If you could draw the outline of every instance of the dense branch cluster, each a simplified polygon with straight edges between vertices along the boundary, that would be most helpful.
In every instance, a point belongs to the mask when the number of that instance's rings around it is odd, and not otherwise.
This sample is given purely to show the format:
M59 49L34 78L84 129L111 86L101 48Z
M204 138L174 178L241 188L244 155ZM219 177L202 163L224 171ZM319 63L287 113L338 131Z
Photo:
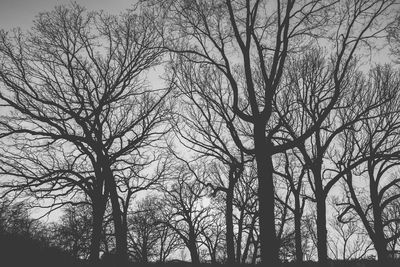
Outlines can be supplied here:
M0 174L1 179L0 234L31 235L61 249L77 259L113 261L120 267L130 261L146 263L190 258L193 263L256 263L278 266L279 262L317 260L324 267L329 259L357 260L375 257L384 264L399 256L400 228L400 89L400 76L397 59L382 65L372 60L374 53L384 53L393 58L399 57L400 31L396 0L373 1L265 1L217 0L213 1L185 0L171 1L143 0L133 9L116 16L100 12L89 12L79 5L60 6L51 11L40 13L29 31L0 31ZM40 220L57 213L58 219L45 227ZM383 44L387 52L376 49ZM160 74L157 82L149 80Z

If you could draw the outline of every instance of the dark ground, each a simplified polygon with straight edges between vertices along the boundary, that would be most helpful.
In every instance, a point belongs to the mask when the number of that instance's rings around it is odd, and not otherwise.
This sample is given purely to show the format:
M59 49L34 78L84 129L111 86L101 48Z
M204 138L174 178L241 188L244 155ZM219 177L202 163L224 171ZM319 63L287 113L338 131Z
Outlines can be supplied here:
M97 264L93 265L86 262L78 262L66 253L56 248L48 247L42 242L16 235L0 235L0 267L55 267L113 267L116 265L111 261L102 261ZM400 266L400 261L398 261L383 265L375 261L369 260L362 260L360 261L350 261L346 262L342 261L330 261L327 267L363 267ZM195 266L190 263L177 261L166 263L167 264L153 263L144 264L138 263L130 263L125 266L127 267L140 267L144 266L149 267L188 267ZM205 264L196 265L196 267L210 267L215 266L222 267L229 266L225 264ZM306 262L300 266L303 267L321 267L315 262ZM278 267L296 267L300 265L294 263L283 263ZM233 267L249 267L254 265L245 265L233 265Z

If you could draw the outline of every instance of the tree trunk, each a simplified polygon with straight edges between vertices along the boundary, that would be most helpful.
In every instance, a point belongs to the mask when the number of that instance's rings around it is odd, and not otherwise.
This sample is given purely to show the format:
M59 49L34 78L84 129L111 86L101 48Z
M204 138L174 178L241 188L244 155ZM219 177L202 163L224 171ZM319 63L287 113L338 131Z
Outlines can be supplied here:
M116 184L114 178L110 169L106 170L106 167L104 167L106 174L106 185L110 194L110 198L112 207L112 215L114 223L114 227L116 243L116 248L117 266L123 266L127 263L128 259L127 246L127 229L125 229L123 221L123 214L121 210Z
M266 142L265 130L265 126L263 125L256 124L254 130L255 152L257 167L258 184L259 212L260 236L260 242L261 262L263 266L278 266L279 262L279 250L276 235L275 225L274 202L273 168L272 158L269 153L270 149Z
M200 262L199 256L196 244L196 241L191 238L189 238L189 244L188 248L190 252L192 264L199 264Z
M235 260L234 241L233 219L233 186L230 185L228 189L227 195L226 198L226 213L225 217L226 221L226 232L227 252L227 261L228 265L229 265L233 264Z
M92 209L92 232L91 236L90 253L89 259L91 263L96 264L97 264L99 258L100 246L102 234L102 226L105 210L105 203L102 203L103 201L94 200L93 206Z
M253 244L254 248L252 258L251 264L254 265L256 264L257 257L258 251L258 241L254 241Z
M382 265L388 262L389 258L389 253L386 247L386 244L383 238L377 238L376 243L375 241L374 245L376 252L377 250L378 262L382 264Z
M246 244L243 253L241 263L244 264L245 264L247 259L251 243L251 242L255 242L253 240L253 232L254 224L252 224L251 227L250 232L247 238Z
M238 222L238 227L236 245L236 262L239 263L240 263L241 257L241 252L242 246L241 248L242 242L243 228L244 212L244 208L241 208L240 212L240 216Z
M387 249L387 244L385 238L381 216L380 212L378 210L381 208L377 206L379 205L374 205L373 209L374 215L374 227L375 235L374 246L376 250L378 258L378 261L382 264L386 264L389 259L389 253Z
M209 252L210 254L211 262L212 266L215 266L217 264L216 255L216 250L214 247L212 250L211 248Z
M381 208L380 204L380 200L378 191L379 185L379 179L375 178L373 165L369 166L370 190L370 195L372 206L373 215L374 221L373 225L375 234L374 246L377 252L378 260L382 265L386 264L389 258L389 254L387 248L387 244L385 240L385 236L383 226Z
M302 243L301 228L301 206L299 194L296 193L295 198L295 212L294 216L295 230L295 242L296 256L296 260L297 264L301 264L303 261Z
M326 196L321 193L317 199L317 222L316 220L317 228L317 239L318 253L318 261L321 267L322 266L327 266L327 262L328 258L327 253L327 234L326 223L327 225L326 218L326 201L325 197Z

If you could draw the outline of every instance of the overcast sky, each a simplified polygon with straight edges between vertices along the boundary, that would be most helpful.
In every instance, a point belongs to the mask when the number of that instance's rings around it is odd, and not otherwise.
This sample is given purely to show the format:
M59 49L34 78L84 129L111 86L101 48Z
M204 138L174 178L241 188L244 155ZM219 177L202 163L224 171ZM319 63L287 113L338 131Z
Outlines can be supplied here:
M7 30L16 27L20 27L27 30L32 24L33 19L39 12L52 10L56 5L67 4L74 2L70 0L0 0L0 29L5 29ZM132 6L135 0L77 0L74 1L90 10L98 10L102 9L113 14L117 14L126 9Z

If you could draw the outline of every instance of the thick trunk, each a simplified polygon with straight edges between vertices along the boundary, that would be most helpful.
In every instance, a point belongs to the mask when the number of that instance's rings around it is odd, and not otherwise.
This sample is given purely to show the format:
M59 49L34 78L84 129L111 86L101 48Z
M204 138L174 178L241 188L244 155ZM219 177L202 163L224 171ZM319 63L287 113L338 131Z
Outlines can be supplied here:
M188 242L187 246L189 250L191 257L192 264L199 264L200 262L196 241L196 236L194 226L189 221L189 231Z
M300 198L298 194L295 197L295 212L294 216L295 230L295 242L296 256L296 260L297 264L301 264L303 261L302 243L301 228L301 209Z
M317 209L317 217L316 221L317 231L317 246L318 258L319 266L326 266L328 261L327 248L327 231L326 224L327 226L326 215L326 195L324 191L322 177L321 173L322 167L322 161L316 160L312 169L313 174L315 183L315 194Z
M95 203L93 204L93 208L92 215L93 213L92 224L91 242L90 247L90 254L89 258L90 262L94 263L95 264L98 262L99 258L100 247L102 235L102 227L103 219L105 211L105 202L104 204L100 201L99 203Z
M389 259L389 253L386 247L386 244L384 240L385 239L379 238L378 239L374 244L374 246L377 252L378 260L381 264L387 263L387 262Z
M191 257L192 264L198 264L200 263L199 256L197 250L197 249L194 245L194 247L191 246L190 250L189 248Z
M259 209L260 237L260 243L261 261L263 266L278 266L279 260L279 251L275 228L274 200L273 167L272 158L269 153L270 149L266 143L265 128L264 126L255 125L255 152L257 167L257 172L259 188L258 187Z
M373 224L375 235L374 242L374 246L376 250L379 262L385 264L389 258L389 254L387 248L387 244L385 240L385 236L383 226L381 209L378 187L379 189L379 179L375 177L373 165L369 166L370 190L370 195L371 201L374 220L374 224Z
M148 249L146 245L144 245L142 249L142 262L144 263L148 263Z
M122 266L126 261L127 263L127 237L126 239L127 234L123 226L122 221L120 207L117 199L113 198L115 199L111 199L112 205L112 213L114 224L115 235L116 243L116 254L118 262L118 264Z
M189 240L189 243L188 248L190 252L192 264L199 264L200 262L199 255L197 249L196 243L195 240Z
M383 226L381 218L381 214L375 210L380 208L378 207L374 207L374 224L375 235L374 246L377 252L378 260L381 263L386 263L389 259L389 253L387 249L387 244L385 240L385 236L383 230Z
M226 221L226 231L227 253L227 262L229 265L233 264L235 260L234 241L233 219L233 188L234 187L230 186L227 193L226 200L226 213L225 217Z
M326 266L328 258L327 253L327 243L326 212L326 200L324 195L320 194L317 198L317 222L316 220L317 228L317 235L318 257L318 261L321 267L322 266Z
M127 230L124 226L123 219L123 215L119 201L116 183L115 182L111 170L108 170L106 177L106 185L110 194L110 197L112 209L112 215L114 223L114 227L116 244L116 248L117 266L123 266L127 263L128 259L127 248Z

